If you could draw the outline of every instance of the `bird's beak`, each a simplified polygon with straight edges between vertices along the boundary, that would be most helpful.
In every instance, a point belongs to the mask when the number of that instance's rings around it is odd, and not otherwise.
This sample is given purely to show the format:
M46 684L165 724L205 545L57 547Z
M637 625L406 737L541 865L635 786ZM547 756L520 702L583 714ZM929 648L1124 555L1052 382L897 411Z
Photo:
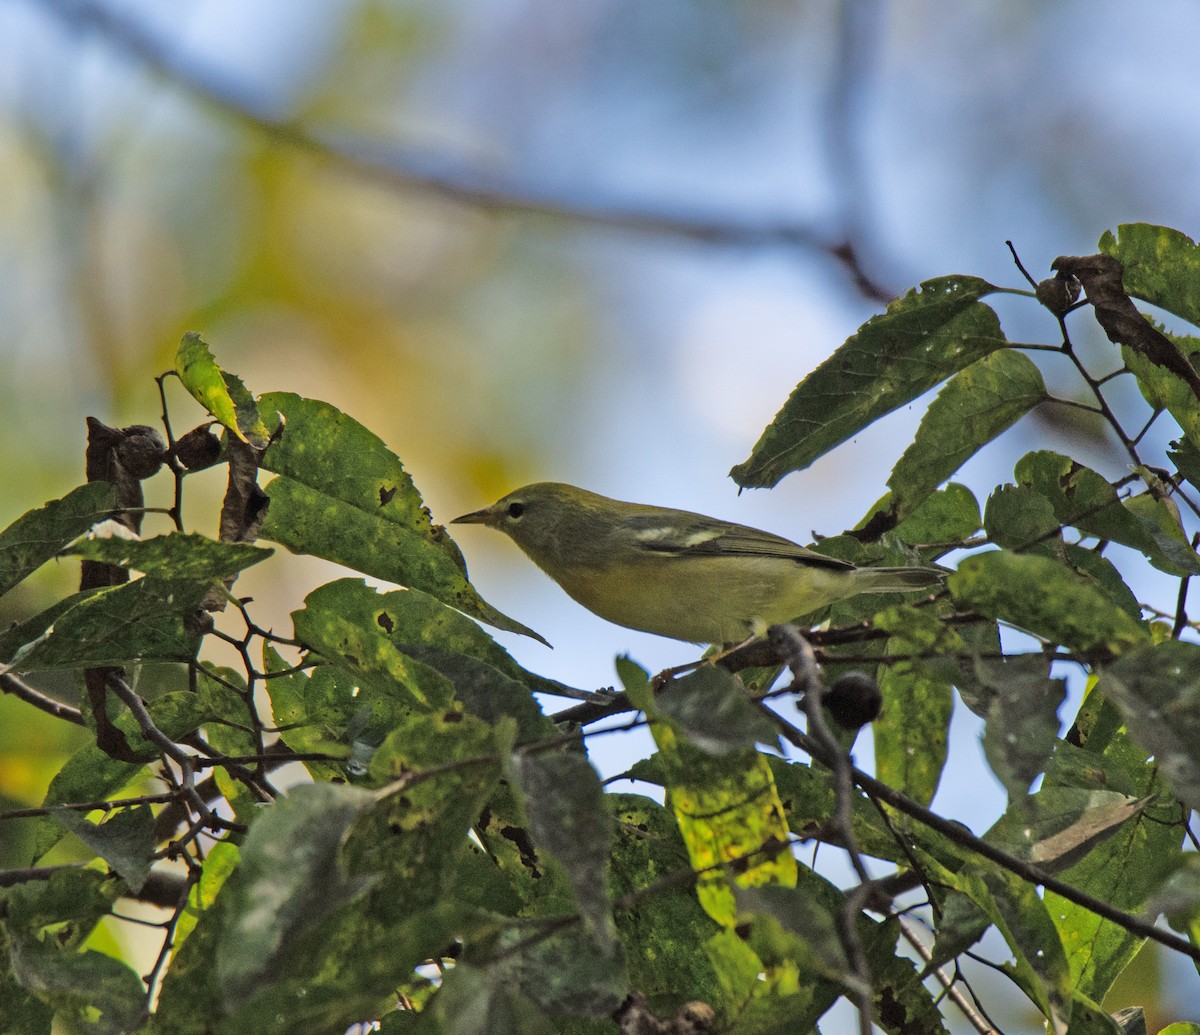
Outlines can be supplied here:
M463 515L452 520L451 523L491 525L495 523L495 515L492 508L486 508Z

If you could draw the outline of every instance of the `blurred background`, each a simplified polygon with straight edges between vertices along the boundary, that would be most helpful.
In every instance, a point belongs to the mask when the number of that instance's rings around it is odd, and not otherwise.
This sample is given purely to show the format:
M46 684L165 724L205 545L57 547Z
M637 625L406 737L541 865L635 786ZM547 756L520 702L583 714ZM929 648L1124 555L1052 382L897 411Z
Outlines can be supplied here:
M1092 253L1103 230L1141 220L1200 234L1200 80L1194 58L1200 15L1196 4L995 0L976 4L827 0L258 0L0 0L0 526L82 481L85 414L113 424L154 423L160 408L153 376L168 368L184 331L201 331L221 363L255 391L288 390L333 402L382 436L404 461L439 522L483 505L528 480L565 480L620 498L691 508L806 540L854 525L878 496L923 407L898 412L771 492L739 493L728 478L799 379L892 297L928 277L959 272L1024 287L1005 240L1039 278L1056 255ZM473 527L456 534L484 597L545 635L557 649L497 634L524 666L584 688L611 684L614 655L627 652L652 670L691 658L692 648L612 627L573 604L499 535ZM1114 478L1127 473L1101 429L1044 408L963 471L982 499L1026 449L1055 444ZM19 703L0 699L0 798L36 802L69 745L59 728ZM960 709L951 738L951 771L934 806L982 832L1004 807L1003 793L980 759L977 724ZM259 622L289 632L288 614L330 571L283 562L251 570L238 589L256 596ZM33 612L78 577L66 565L48 570L0 605L3 623ZM1010 340L1057 343L1057 326L1036 305L994 300ZM1185 1017L1180 980L1151 961L1133 975L1129 999L1143 1002L1163 985L1167 1012ZM188 481L190 526L212 533L220 479ZM591 750L607 776L649 749L634 738L603 738ZM178 386L167 387L177 433L202 417ZM1075 390L1053 358L1042 365L1052 386ZM1113 366L1092 334L1096 372ZM1086 316L1072 329L1087 346Z

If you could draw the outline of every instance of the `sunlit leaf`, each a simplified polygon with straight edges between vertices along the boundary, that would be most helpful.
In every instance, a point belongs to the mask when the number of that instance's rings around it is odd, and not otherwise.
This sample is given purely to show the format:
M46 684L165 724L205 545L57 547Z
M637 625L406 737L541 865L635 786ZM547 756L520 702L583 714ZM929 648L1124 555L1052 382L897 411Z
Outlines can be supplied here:
M682 1003L697 999L713 1006L721 1017L730 1018L760 984L761 961L733 932L719 926L700 907L689 882L668 883L673 874L687 873L691 866L673 813L649 798L631 794L609 794L609 801L616 824L610 875L613 897L636 896L629 908L617 911L616 924L626 947L631 984L648 997L651 1008L659 1015L672 1015ZM654 884L658 890L647 896L643 890Z
M1124 288L1130 294L1200 326L1200 246L1179 231L1166 227L1143 223L1121 224L1115 237L1109 230L1104 233L1099 242L1100 250L1118 259L1124 267L1122 278Z
M184 335L176 355L175 370L187 390L216 420L238 438L260 447L266 445L268 434L252 395L237 376L225 372L217 364L208 346L196 332L190 332Z
M797 864L788 847L788 830L786 818L766 756L751 748L716 757L703 753L678 737L670 726L660 720L651 726L667 776L668 802L675 814L694 869L698 871L697 894L705 910L720 923L731 927L737 919L732 887L722 868L729 867L736 886L755 887L770 884L795 885ZM645 672L625 657L617 660L618 673L630 697L651 715L654 708Z

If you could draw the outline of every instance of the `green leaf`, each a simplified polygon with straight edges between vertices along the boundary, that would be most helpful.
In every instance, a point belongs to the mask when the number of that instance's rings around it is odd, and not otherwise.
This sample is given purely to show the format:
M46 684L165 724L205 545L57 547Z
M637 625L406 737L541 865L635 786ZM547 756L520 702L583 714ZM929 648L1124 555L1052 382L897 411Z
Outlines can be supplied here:
M1037 793L1014 799L1002 817L986 835L985 840L1012 855L1034 864L1049 873L1057 873L1074 865L1103 841L1111 837L1120 825L1141 815L1148 803L1147 798L1137 798L1116 792L1065 787L1045 787Z
M935 940L931 950L931 959L926 965L927 973L964 953L978 942L992 925L991 919L971 897L959 891L951 891L946 895L942 905L940 921L937 925Z
M617 942L609 898L606 873L613 826L599 777L584 755L573 752L518 752L512 756L513 771L522 794L534 843L552 854L565 869L585 924L603 950L611 952Z
M1185 853L1177 862L1177 866L1152 894L1144 912L1154 917L1162 913L1173 928L1184 933L1200 930L1200 853Z
M515 719L518 730L517 744L554 735L562 731L542 712L529 686L484 660L467 654L445 649L433 644L426 646L406 644L404 649L409 656L438 671L453 683L455 697L473 714L494 725L506 718Z
M1142 395L1154 410L1167 410L1176 421L1193 447L1200 444L1200 411L1194 391L1176 372L1155 362L1143 353L1123 345L1121 351L1126 366L1135 376ZM1200 339L1171 334L1163 331L1193 366L1200 358Z
M260 562L273 554L273 550L243 543L220 542L199 534L177 532L141 540L117 538L81 540L65 553L175 580L219 580Z
M1148 1035L1145 1022L1144 1012L1141 1007L1126 1008L1109 1015L1097 1001L1074 989L1072 995L1071 1023L1068 1029L1068 1035Z
M302 785L264 811L253 824L242 846L240 867L226 883L222 893L229 900L218 951L218 969L228 1010L241 1006L274 971L276 957L292 942L330 913L364 892L370 882L347 874L338 852L351 825L375 800L369 793L349 787L330 784Z
M190 332L184 335L176 355L175 370L184 386L198 403L208 411L214 418L239 439L259 447L267 445L268 434L252 395L237 376L225 372L217 364L208 346L196 332Z
M1061 541L1061 524L1049 500L1029 486L1005 484L996 488L989 498L985 507L983 522L985 533L994 544L1009 550L1023 552L1037 546Z
M930 494L978 451L1046 398L1046 389L1038 368L1024 354L1008 348L987 355L953 377L941 390L924 415L914 439L892 471L887 483L891 492L888 513L893 524L909 517Z
M627 953L630 983L647 997L657 1016L671 1016L686 1002L698 1000L711 1004L721 1018L730 1019L760 985L758 977L763 965L743 941L711 919L701 908L689 883L655 883L689 870L690 863L673 814L653 800L633 793L607 795L616 825L610 870L612 897L634 896L628 909L618 910L615 920ZM642 894L649 885L657 885L654 894Z
M901 521L892 534L902 542L916 545L950 543L966 540L981 527L980 508L975 496L967 487L951 481L942 489L931 494L920 503L909 517Z
M860 916L859 925L863 940L874 989L873 1006L881 1027L890 1035L909 1035L913 1032L948 1035L944 1019L931 993L923 985L914 961L896 952L896 944L900 934L899 922L894 916L877 925Z
M745 461L730 472L741 487L771 487L789 472L800 470L883 415L906 404L951 375L1007 344L995 312L978 300L997 289L983 280L969 277L947 277L930 280L889 304L886 314L875 316L799 384Z
M123 890L121 882L95 869L64 868L52 871L46 881L33 881L0 890L0 898L6 912L5 922L7 931L19 936L42 939L49 933L57 946L76 950L83 945L101 919L111 913L113 905Z
M0 633L0 667L32 650L35 642L41 640L53 626L60 616L78 604L91 598L95 591L91 590L72 594L56 602L48 608L21 622L13 625Z
M383 869L389 876L419 883L422 869L433 847L448 854L466 847L466 831L478 818L485 797L499 778L501 754L511 745L511 722L495 728L457 708L430 714L415 714L388 736L371 762L372 776L388 785L379 792L385 796L357 830L353 846L359 869ZM404 843L388 845L374 842L394 841L405 836ZM436 776L417 778L428 769Z
M463 961L459 963L446 975L438 992L429 1007L441 1021L440 1031L448 1035L477 1035L482 1032L500 1035L554 1035L555 1029L550 1020L536 1010L530 1001L515 988L507 968L482 966Z
M1026 794L1034 778L1041 772L1057 741L1059 729L1058 710L1066 695L1066 680L1050 678L1050 659L1041 653L993 660L977 660L974 666L975 692L986 697L982 713L987 722L983 744L988 762L1005 787L1010 799Z
M183 944L208 909L212 907L220 890L239 864L240 854L238 847L229 840L222 840L212 846L205 857L197 879L189 890L187 904L176 925L174 941L174 951L177 955Z
M76 488L66 495L20 517L0 533L0 595L8 591L99 521L104 519L115 504L115 487L107 482L93 482Z
M1200 448L1189 439L1185 438L1170 442L1170 447L1167 451L1167 455L1170 460L1193 487L1200 485Z
M997 867L971 863L953 877L958 888L972 898L1002 934L1014 955L1011 975L1047 1018L1052 1032L1062 1035L1066 1032L1071 1012L1071 989L1069 968L1059 936L1035 887L1017 876Z
M601 947L586 926L573 923L543 938L530 937L537 927L515 926L504 932L498 942L499 954L510 957L503 969L515 975L521 990L543 1013L589 1018L608 1018L629 993L629 983L624 954L617 943L615 952Z
M1179 804L1166 795L1159 770L1124 730L1114 728L1106 739L1094 725L1079 747L1065 741L1058 744L1040 793L1054 793L1061 789L1092 795L1119 794L1144 805L1132 818L1096 842L1085 855L1060 874L1067 883L1114 906L1136 914L1144 910L1150 896L1180 859L1184 832L1177 824ZM1144 939L1047 890L1044 899L1067 952L1073 984L1081 992L1101 1002L1122 970L1140 949ZM1084 704L1090 711L1117 711L1094 689ZM1122 804L1114 797L1111 802L1117 811Z
M78 749L62 766L52 780L42 803L45 807L102 800L128 783L143 767L141 763L119 761L110 757L92 742ZM197 728L204 719L194 706L195 695L188 693L171 693L148 703L147 707L157 727L169 737L177 741ZM62 827L51 816L38 821L32 857L37 860L62 839ZM115 719L115 723L136 751L143 742L137 723L126 710Z
M89 593L65 611L50 609L53 615L38 638L28 641L10 661L11 667L24 671L49 668L82 668L124 664L136 660L187 661L194 657L200 641L199 632L191 629L188 622L207 590L207 583L169 579L148 575L129 583Z
M1174 575L1200 574L1200 559L1191 548L1178 520L1161 501L1146 496L1137 506L1121 502L1115 488L1097 473L1061 454L1050 451L1037 451L1028 454L1017 463L1015 471L1018 482L1031 488L1049 501L1060 524L1073 526L1088 534L1128 546L1143 553L1155 567Z
M318 556L380 579L422 591L494 627L544 640L530 629L489 606L469 583L462 554L442 526L433 524L417 490L399 458L375 434L331 405L288 393L270 393L259 401L264 412L275 414L269 425L277 436L262 458L262 467L279 475L265 489L271 501L261 535L295 552Z
M804 942L823 977L844 981L848 978L849 966L845 950L837 930L837 922L827 896L819 896L806 886L794 887L767 886L736 889L735 893L739 914L760 914L772 917L786 930Z
M1174 639L1134 652L1103 671L1100 683L1101 692L1120 706L1132 738L1155 758L1156 764L1174 793L1191 809L1200 808L1200 646Z
M729 866L736 886L755 887L770 884L795 885L797 864L788 847L788 826L767 758L752 748L717 757L705 754L679 738L668 724L656 718L646 672L625 657L617 659L618 674L630 698L646 710L666 775L668 802L676 816L693 868L698 871L697 894L703 908L718 922L731 928L737 920L732 888L721 867Z
M4 1003L5 1013L0 1018L0 1035L52 1035L54 1012L52 1008L18 983L12 972L9 949L6 940L0 940L0 1002Z
M1117 652L1148 643L1148 635L1144 627L1115 605L1101 590L1063 566L1045 557L993 551L967 557L947 580L953 599L991 618L1010 622L1050 641L1080 652L1101 649Z
M886 653L899 659L878 668L877 680L884 699L881 717L872 724L878 778L926 805L933 799L946 760L948 728L953 708L953 667L936 659L959 651L966 647L957 633L926 611L899 604L878 614L874 621L878 628L893 633L887 644Z
M95 951L78 952L58 948L51 939L43 941L21 938L12 940L10 948L13 975L20 985L54 1007L60 1021L87 1022L86 1029L92 1035L124 1035L138 1026L144 998L143 985L132 969L115 959Z
M537 692L559 693L563 685L526 671L480 627L454 610L416 589L379 593L359 579L347 578L317 588L305 598L305 609L292 613L296 638L329 658L339 658L354 668L386 673L413 691L415 698L438 702L450 701L453 687L444 676L432 682L423 676L435 670L414 660L430 647L476 658Z
M840 839L832 829L832 820L836 811L836 797L830 770L772 757L769 762L791 831L801 839L817 839L837 843ZM859 845L865 855L893 861L908 861L893 832L878 810L862 794L854 794L851 803L852 828Z
M670 681L655 697L656 707L690 743L708 755L723 755L762 743L773 744L778 742L778 735L771 721L748 698L740 681L726 669L706 663L684 677Z
M60 810L53 814L57 822L66 830L80 838L94 853L104 859L122 878L134 893L141 890L150 874L150 863L155 844L154 816L148 805L119 810L98 825L88 820L84 814L75 810Z
M1124 288L1130 294L1176 315L1196 325L1200 322L1200 247L1183 233L1166 227L1140 223L1120 225L1116 236L1106 230L1099 243L1100 250L1118 259L1124 267L1122 278Z

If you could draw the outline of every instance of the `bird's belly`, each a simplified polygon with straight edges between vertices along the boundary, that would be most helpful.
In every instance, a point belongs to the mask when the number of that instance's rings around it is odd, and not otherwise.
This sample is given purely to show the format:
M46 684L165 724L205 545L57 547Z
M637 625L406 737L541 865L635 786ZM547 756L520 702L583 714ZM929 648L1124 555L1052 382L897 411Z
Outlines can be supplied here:
M562 581L563 588L582 605L607 620L626 627L696 643L735 643L767 625L788 621L849 595L850 575L846 572L811 566L778 558L688 558L670 556L644 558L625 578L615 579L608 573L581 572L578 577Z

